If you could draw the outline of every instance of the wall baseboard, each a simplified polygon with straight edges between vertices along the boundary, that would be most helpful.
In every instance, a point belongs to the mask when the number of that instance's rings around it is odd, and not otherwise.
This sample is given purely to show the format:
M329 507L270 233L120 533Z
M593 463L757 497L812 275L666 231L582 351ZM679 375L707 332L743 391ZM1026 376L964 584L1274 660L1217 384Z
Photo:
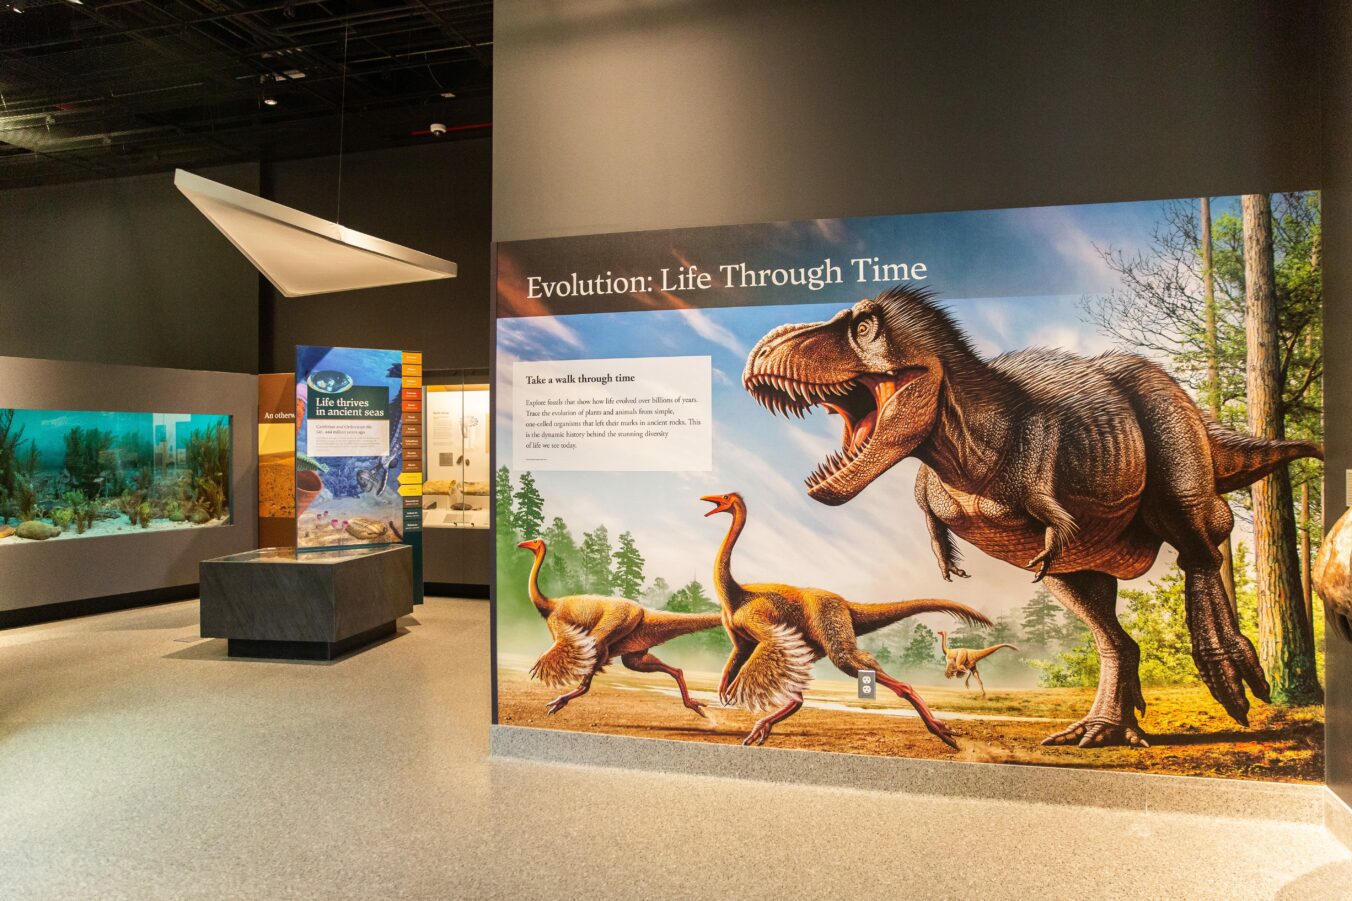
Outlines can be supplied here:
M1352 808L1331 789L1326 787L1324 802L1325 826L1334 837L1347 847L1352 848Z
M1325 825L1327 794L1325 786L1080 769L885 757L777 748L748 749L741 746L599 734L496 724L490 729L490 756L553 764L585 765L623 769L979 799L1073 805L1319 825Z
M186 600L197 598L199 589L198 583L115 595L89 598L10 610L0 610L0 629L7 629L55 621Z
M426 597L448 597L452 598L489 599L489 586L477 584L434 582L424 582L424 592Z

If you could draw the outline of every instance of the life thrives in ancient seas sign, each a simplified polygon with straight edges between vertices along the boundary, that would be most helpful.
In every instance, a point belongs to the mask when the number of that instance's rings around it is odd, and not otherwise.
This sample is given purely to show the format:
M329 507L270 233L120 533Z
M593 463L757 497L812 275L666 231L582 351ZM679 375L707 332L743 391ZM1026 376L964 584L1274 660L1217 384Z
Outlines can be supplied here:
M295 390L297 416L295 468L296 541L298 549L368 546L402 542L414 546L418 601L421 597L421 512L423 429L421 353L391 350L298 345Z

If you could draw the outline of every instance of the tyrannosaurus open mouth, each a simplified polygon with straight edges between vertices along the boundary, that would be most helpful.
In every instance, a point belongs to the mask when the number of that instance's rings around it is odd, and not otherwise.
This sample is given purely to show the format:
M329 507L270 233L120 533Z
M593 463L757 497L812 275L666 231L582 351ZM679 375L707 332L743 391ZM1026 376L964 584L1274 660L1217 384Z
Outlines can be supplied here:
M842 418L842 447L828 455L805 481L809 494L832 503L835 492L827 490L833 483L851 481L852 469L864 469L870 455L870 444L876 433L879 421L888 407L907 386L928 373L926 367L908 367L879 374L866 374L831 383L801 381L787 376L753 371L745 376L745 386L755 399L773 413L802 417L816 405ZM862 479L863 485L872 479L870 475ZM839 502L858 492L850 491Z

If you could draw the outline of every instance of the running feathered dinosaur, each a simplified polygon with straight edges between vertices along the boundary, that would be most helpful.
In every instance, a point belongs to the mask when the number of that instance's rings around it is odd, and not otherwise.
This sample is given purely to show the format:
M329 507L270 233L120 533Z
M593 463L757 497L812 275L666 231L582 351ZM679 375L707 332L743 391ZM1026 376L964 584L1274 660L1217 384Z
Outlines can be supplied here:
M720 682L719 697L724 704L736 703L755 711L770 711L743 740L743 745L764 744L774 726L802 707L804 691L810 682L812 663L825 657L847 675L856 678L860 669L875 671L877 682L911 704L928 730L954 749L958 748L950 728L935 718L912 687L889 676L871 654L857 646L856 638L913 615L941 611L974 624L991 625L986 615L962 604L936 598L872 604L855 603L825 590L770 583L742 585L733 578L730 565L732 550L745 525L748 511L740 493L706 496L701 499L716 505L705 516L728 511L733 518L715 563L714 581L722 605L722 622L734 645Z
M828 505L844 504L906 456L921 460L914 496L925 514L942 575L965 577L951 534L1046 581L1055 596L1091 628L1102 665L1097 695L1086 717L1044 740L1045 744L1145 745L1135 713L1145 709L1138 673L1139 647L1118 622L1115 611L1117 581L1145 575L1165 542L1178 550L1178 564L1185 574L1186 614L1195 661L1204 684L1232 717L1247 726L1246 683L1257 698L1269 700L1269 686L1253 646L1241 632L1221 581L1219 544L1232 531L1233 515L1222 495L1255 482L1299 457L1323 457L1319 445L1244 436L1209 420L1166 370L1139 355L1116 351L1088 358L1057 350L1031 348L984 360L926 290L898 286L843 310L827 322L780 326L760 340L748 358L742 381L747 390L770 410L800 415L819 404L842 417L843 444L806 481L809 496Z
M987 696L977 665L979 662L999 650L1008 648L1017 652L1018 648L1008 643L1002 643L982 649L964 648L949 648L947 641L947 632L940 629L937 633L940 640L941 650L946 660L945 677L950 679L966 675L964 687L969 688L972 677L977 679L983 698Z
M551 687L579 683L576 688L552 700L546 707L552 715L589 690L593 678L617 655L625 667L636 672L664 672L675 680L685 706L703 717L705 703L690 696L681 670L664 663L649 650L675 637L720 626L720 614L687 614L649 609L629 599L591 595L576 595L555 599L545 596L539 587L539 573L547 552L545 541L533 538L517 545L535 554L528 585L529 597L545 620L554 642L532 667L530 675Z

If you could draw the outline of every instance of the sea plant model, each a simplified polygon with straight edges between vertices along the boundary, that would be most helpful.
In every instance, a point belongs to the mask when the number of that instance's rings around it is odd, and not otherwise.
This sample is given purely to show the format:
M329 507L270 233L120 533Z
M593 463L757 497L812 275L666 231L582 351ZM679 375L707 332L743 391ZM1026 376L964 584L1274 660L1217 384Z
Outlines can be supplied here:
M625 667L639 673L663 672L674 678L685 706L704 718L704 702L691 698L682 671L664 663L650 652L652 648L674 638L720 626L720 614L685 614L649 609L629 599L594 595L574 595L555 599L544 595L539 586L539 575L548 551L545 541L531 538L517 546L534 554L528 585L530 599L543 618L555 641L531 668L531 676L552 687L580 683L574 689L551 700L546 708L551 715L560 711L572 700L589 692L593 678L617 655Z
M1220 544L1230 536L1234 518L1223 494L1251 484L1298 458L1323 456L1313 443L1261 439L1237 433L1207 418L1183 388L1158 364L1135 354L1114 351L1092 358L1035 347L983 360L927 291L898 286L843 310L826 322L780 326L764 336L747 357L743 386L771 411L799 414L819 405L842 418L842 446L807 479L808 495L826 505L844 505L895 464L912 455L922 461L914 496L928 522L935 555L944 578L964 577L952 533L994 557L1034 573L1093 633L1102 667L1096 697L1085 717L1045 739L1044 744L1146 745L1135 714L1146 709L1138 673L1140 651L1116 616L1117 581L1145 575L1165 542L1176 548L1186 580L1186 607L1193 657L1203 682L1232 718L1247 726L1246 686L1261 700L1269 701L1269 684L1252 643L1242 634L1222 580Z
M722 622L734 644L720 681L719 696L724 703L736 703L755 711L769 711L743 740L743 745L764 745L775 725L795 713L803 706L803 693L811 681L811 665L825 657L847 676L857 677L860 670L874 670L877 682L911 704L928 730L956 750L953 730L935 718L914 688L888 675L872 655L858 646L856 638L920 613L946 612L971 624L992 625L987 616L961 603L939 599L923 599L886 603L855 603L829 591L773 583L739 584L731 574L731 552L747 521L747 507L739 493L702 497L716 506L705 514L730 513L732 520L715 561L714 581L722 606Z
M214 526L230 522L230 418L224 415L42 410L4 408L0 410L0 543L8 544L139 531Z

